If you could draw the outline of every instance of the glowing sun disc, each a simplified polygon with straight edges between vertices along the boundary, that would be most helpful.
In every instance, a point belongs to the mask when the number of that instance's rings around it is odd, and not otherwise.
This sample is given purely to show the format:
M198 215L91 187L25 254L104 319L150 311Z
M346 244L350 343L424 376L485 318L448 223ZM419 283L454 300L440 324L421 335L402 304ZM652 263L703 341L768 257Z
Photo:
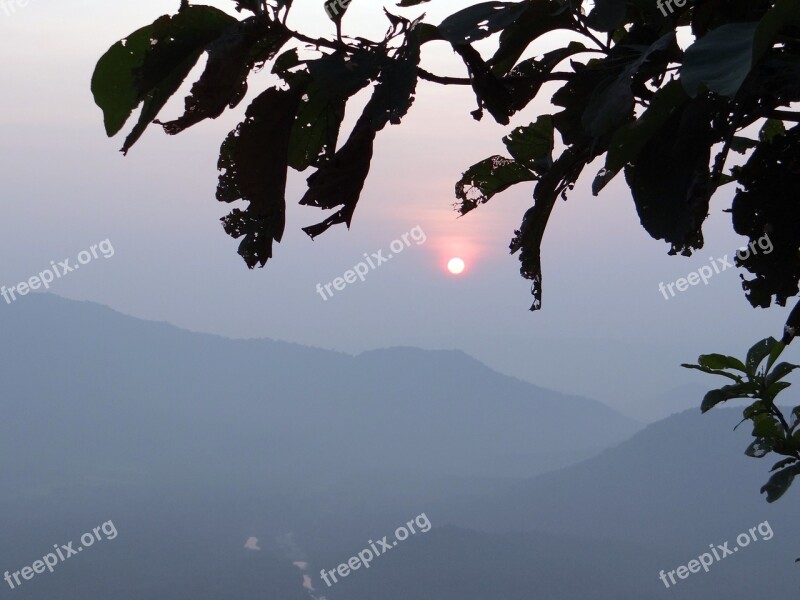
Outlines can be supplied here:
M460 258L455 257L449 260L447 267L448 271L453 274L460 274L464 271L465 267L464 261Z

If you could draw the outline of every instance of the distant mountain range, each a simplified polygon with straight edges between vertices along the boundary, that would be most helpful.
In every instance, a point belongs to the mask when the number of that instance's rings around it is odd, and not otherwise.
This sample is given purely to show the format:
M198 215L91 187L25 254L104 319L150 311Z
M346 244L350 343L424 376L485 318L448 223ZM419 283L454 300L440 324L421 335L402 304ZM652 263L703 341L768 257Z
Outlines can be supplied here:
M731 432L738 419L734 410L682 413L645 428L592 400L555 393L496 373L463 353L399 348L349 355L268 340L231 340L131 318L94 304L34 294L10 306L0 306L0 382L0 575L31 564L53 548L112 518L120 534L14 590L1 588L0 596L21 600L250 599L404 600L655 599L743 598L754 594L797 595L800 571L793 561L800 553L794 489L777 505L767 505L757 490L767 477L767 463L742 457L748 431ZM380 562L328 589L320 580L319 569L332 568L423 511L434 528L405 542ZM660 569L673 569L768 518L775 535L667 590L657 577ZM292 563L308 562L307 572Z
M712 598L797 597L800 587L800 524L797 518L798 486L776 504L768 504L758 490L766 480L771 462L743 456L749 434L745 427L733 432L742 412L724 407L703 416L697 410L685 412L644 428L631 439L585 462L505 487L479 498L463 495L424 507L434 527L429 533L414 538L374 569L346 580L325 593L328 600L400 600L411 596L417 600L505 600L594 598L604 600L670 599L697 600ZM331 535L318 520L308 524L305 544L322 550L316 563L327 566L346 556L376 532L392 530L392 523L403 523L397 513L357 531L358 522L347 520L347 527ZM756 534L758 540L700 571L667 588L658 576L662 570L668 572L727 542L732 551L739 535L765 522L773 537Z
M461 352L428 352L405 347L377 351L355 356L268 340L231 340L128 317L96 304L70 301L49 295L31 295L0 310L0 380L3 384L0 430L0 573L30 564L57 544L112 518L120 530L119 538L13 591L16 598L179 598L260 597L283 590L307 598L298 570L288 561L303 558L272 542L319 513L317 500L323 492L338 499L322 512L347 514L352 507L373 502L383 510L441 500L471 490L475 496L514 480L574 462L629 436L640 426L595 401L557 394L494 372ZM246 539L262 530L261 567L276 579L270 586L262 575L242 576L256 552L242 549ZM227 564L221 583L211 585L204 569L214 571ZM254 589L253 596L220 596L219 589ZM566 440L564 431L576 432L579 440ZM131 564L114 563L126 555Z
M640 425L595 401L555 393L495 372L461 352L437 352L406 348L380 350L355 356L268 340L234 340L184 331L165 324L138 320L88 302L75 302L48 295L31 295L12 305L0 307L0 327L7 342L0 347L0 360L5 400L0 448L26 450L26 462L14 475L24 478L102 476L106 467L134 478L204 477L209 471L234 478L267 475L328 484L376 469L415 472L420 474L480 477L525 477L580 460L630 436ZM41 450L63 446L71 450L52 454Z
M647 398L630 398L622 405L625 414L643 422L651 423L684 411L698 409L706 392L714 385L713 379L704 383L706 384L690 383L680 385Z

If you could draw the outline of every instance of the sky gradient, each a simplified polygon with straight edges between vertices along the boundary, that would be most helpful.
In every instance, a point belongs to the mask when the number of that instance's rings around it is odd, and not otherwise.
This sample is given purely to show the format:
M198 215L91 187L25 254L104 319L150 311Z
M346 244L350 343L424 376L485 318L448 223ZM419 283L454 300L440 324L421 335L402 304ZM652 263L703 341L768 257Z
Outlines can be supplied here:
M116 254L54 284L53 294L102 303L127 314L230 337L267 337L355 353L395 345L464 350L497 370L555 390L586 395L645 419L649 399L689 382L716 383L678 367L710 351L741 355L756 339L779 334L788 309L753 310L745 300L737 271L728 270L665 301L657 284L671 282L726 254L731 257L744 240L732 232L728 208L734 190L723 188L712 201L705 248L691 258L667 256L667 244L650 239L641 226L621 175L596 199L590 192L591 176L601 165L588 169L567 201L556 205L543 245L544 292L542 312L530 313L529 282L520 279L518 258L508 254L508 244L531 200L532 185L518 185L462 219L455 217L453 188L461 173L473 163L504 150L500 138L550 108L541 102L514 116L510 127L473 120L474 98L468 89L421 82L413 108L402 124L379 133L373 166L350 231L339 225L312 242L299 228L322 220L320 210L297 206L309 172L289 174L287 232L267 268L249 271L236 253L238 242L225 235L218 220L232 208L214 200L219 143L241 118L251 98L275 82L267 70L252 77L248 98L236 109L172 138L152 126L126 158L118 152L122 138L107 139L88 86L95 62L109 46L132 31L177 8L178 1L57 3L51 0L32 0L9 15L0 8L0 77L4 83L5 110L0 111L0 172L3 178L0 285L12 285L107 238L112 241ZM417 226L426 233L426 243L412 246L324 302L315 286L329 282ZM378 39L387 26L378 1L354 0L345 20L345 31ZM332 32L320 0L296 0L289 26L315 36ZM434 43L422 54L424 67L439 74L465 76L465 70L445 44ZM428 7L429 22L438 23L449 12L476 2L453 0ZM453 255L465 259L466 271L457 278L444 267ZM349 109L343 133L347 132L365 99L360 95ZM181 114L183 93L177 94L162 116ZM233 2L208 2L225 9Z

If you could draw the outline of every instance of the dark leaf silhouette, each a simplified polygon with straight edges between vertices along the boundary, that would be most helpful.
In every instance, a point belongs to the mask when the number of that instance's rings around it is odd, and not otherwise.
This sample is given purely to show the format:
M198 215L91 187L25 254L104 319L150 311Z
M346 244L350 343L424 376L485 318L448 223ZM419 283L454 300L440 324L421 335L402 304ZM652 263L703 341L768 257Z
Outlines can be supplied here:
M248 200L249 207L235 209L224 223L231 234L245 238L240 249L250 265L265 263L283 232L286 169L314 169L300 203L334 212L321 222L305 229L313 238L336 223L350 224L367 181L377 134L389 123L398 124L414 102L418 78L428 85L458 85L471 90L478 105L472 116L480 120L485 111L504 126L521 111L554 105L553 115L540 112L532 125L514 123L503 139L510 157L494 155L473 165L456 184L457 210L463 215L516 183L535 182L532 204L510 246L520 256L522 276L533 280L534 309L541 305L541 241L557 198L566 196L588 163L604 156L604 164L593 180L592 191L597 195L623 170L642 226L653 238L667 242L670 254L689 254L703 245L703 228L715 191L727 183L738 184L732 212L735 230L756 244L768 233L774 249L740 257L735 263L754 275L743 284L752 305L782 304L799 293L800 271L797 204L798 134L794 129L800 97L800 4L796 0L690 3L667 15L651 0L564 1L560 0L483 1L456 11L436 24L383 10L390 24L382 40L342 34L342 21L350 0L319 0L338 31L320 39L286 26L292 1L234 0L230 8L245 14L239 19L211 7L182 2L176 15L162 17L112 46L98 62L91 84L96 102L102 108L107 135L116 135L139 106L142 110L122 149L126 152L140 137L205 52L208 64L192 87L182 115L161 125L172 135L241 103L253 72L269 62L282 84L252 106L242 127L225 143L220 161L233 175L221 181L221 197ZM462 61L468 74L435 74L420 64L420 46L437 40L447 42ZM340 142L342 124L356 94L371 88L372 96L344 144ZM558 39L566 31L568 42L535 55L546 39ZM679 48L676 39L681 27L695 35L689 44ZM423 6L428 0L396 0L400 8ZM261 106L267 104L286 121L278 125ZM790 341L800 327L797 317L784 333ZM738 151L744 164L730 167L728 157ZM766 392L773 394L781 382L775 382Z
M299 88L287 90L269 89L256 98L248 108L245 119L227 138L221 147L219 167L223 172L220 177L217 193L218 200L226 202L244 200L250 203L246 210L234 209L223 221L225 231L234 238L244 237L238 251L251 269L259 264L263 267L272 255L274 241L281 242L285 224L285 190L287 175L287 162L292 125L303 89Z
M183 82L209 44L220 37L227 28L237 22L232 17L214 8L206 6L185 6L175 16L162 16L152 24L137 31L111 47L98 62L92 80L92 89L96 103L103 111L108 136L114 135L122 128L135 108L142 103L142 110L138 121L125 141L122 151L126 153L141 136L144 131Z
M231 26L216 40L207 47L208 61L202 76L192 87L191 94L185 101L185 114L178 119L161 124L167 133L173 135L205 119L214 119L221 115L227 107L234 108L241 102L247 91L247 77L257 62L262 62L272 59L289 37L285 29L279 25L254 18L251 18Z

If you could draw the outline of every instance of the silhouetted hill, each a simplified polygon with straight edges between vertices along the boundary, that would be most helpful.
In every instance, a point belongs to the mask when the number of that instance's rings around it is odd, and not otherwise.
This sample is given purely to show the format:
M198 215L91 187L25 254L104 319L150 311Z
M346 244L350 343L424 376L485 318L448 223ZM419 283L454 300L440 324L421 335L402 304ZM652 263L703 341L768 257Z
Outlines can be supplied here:
M797 487L782 500L770 506L758 492L771 463L743 456L749 432L744 424L735 434L732 427L740 421L740 410L721 408L703 416L696 410L676 415L645 428L631 439L579 464L477 496L475 489L424 507L433 527L428 533L410 538L367 570L322 590L329 600L405 600L476 600L545 598L549 600L571 600L584 597L602 600L701 600L711 598L796 597L800 586L800 570L793 560L800 554L800 529L796 517ZM414 512L414 503L408 502L404 513L365 523L354 513L335 520L331 514L308 521L297 539L306 547L314 548L312 573L320 585L319 568L331 569L366 546L365 541L391 532ZM737 536L756 527L756 540L710 565L709 572L693 573L667 588L658 576L663 569L665 574L726 543L731 551L737 547Z
M733 428L741 419L740 409L720 407L702 416L698 410L687 411L646 427L627 441L581 463L519 483L478 500L450 502L430 509L441 520L498 534L502 532L528 532L529 538L580 539L617 547L614 573L627 569L626 580L620 583L620 594L633 583L639 586L641 597L696 599L714 597L746 598L767 592L795 596L800 587L800 572L793 559L800 554L800 528L796 516L799 487L795 486L781 501L769 505L759 491L774 461L753 459L743 455L751 431L746 422L734 433ZM671 570L709 550L709 544L735 543L736 536L767 520L774 533L773 539L758 542L715 565L709 573L694 574L668 591L657 577L661 569ZM567 575L536 571L541 581L554 583ZM576 565L587 556L582 543L574 545ZM595 565L606 560L598 554Z
M597 402L555 393L494 372L461 352L438 352L399 348L367 353L358 357L269 340L234 340L183 331L172 326L133 319L94 304L69 301L47 295L32 295L0 310L0 328L8 342L0 348L0 369L4 386L6 417L0 426L0 448L20 452L26 459L4 473L18 477L103 475L107 470L144 478L204 477L209 470L232 478L266 476L330 483L375 468L457 476L528 476L574 461L629 436L639 426ZM70 452L47 452L65 445Z
M573 462L628 437L639 425L594 401L554 393L496 373L462 353L395 348L353 356L269 340L230 340L127 317L98 305L33 294L0 310L0 379L3 383L0 455L0 572L18 570L101 523L112 519L120 534L10 592L19 600L61 597L85 600L190 598L195 600L279 598L289 600L309 597L294 561L313 558L369 525L381 526L396 514L453 498L480 498L523 477ZM304 534L311 529L326 542L308 546ZM260 552L242 548L250 536L259 537ZM285 546L295 533L301 546ZM566 431L576 432L578 440L562 435Z
M800 487L778 504L768 505L758 490L767 478L771 462L747 457L742 453L751 439L748 423L733 431L741 419L741 410L720 407L704 415L698 410L687 411L648 426L628 440L584 462L519 483L491 498L492 510L479 505L468 521L495 531L524 529L636 542L654 539L665 545L679 543L689 536L699 535L703 539L727 534L763 514L778 514L792 503L792 495L800 494ZM574 511L564 511L565 506L581 508ZM687 520L686 511L690 509L693 519ZM702 522L703 530L697 531L697 522Z

